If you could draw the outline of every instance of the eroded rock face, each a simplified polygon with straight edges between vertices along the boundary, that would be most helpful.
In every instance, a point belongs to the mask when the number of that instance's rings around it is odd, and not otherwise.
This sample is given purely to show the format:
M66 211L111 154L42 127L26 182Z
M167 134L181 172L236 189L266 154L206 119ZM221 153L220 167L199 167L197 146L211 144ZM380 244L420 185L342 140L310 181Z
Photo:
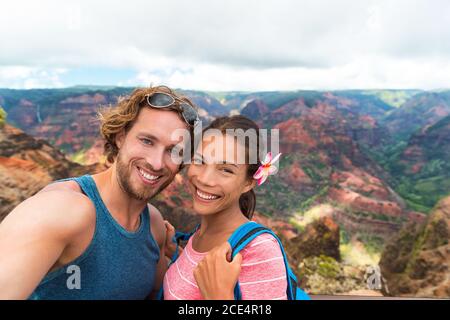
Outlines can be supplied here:
M44 141L35 139L18 129L6 124L0 130L0 180L2 183L0 186L0 221L16 206L24 200L30 197L52 181L73 176L77 176L89 173L95 173L104 168L100 165L82 166L66 159L64 154L54 148Z
M300 287L308 292L316 294L329 294L333 295L338 294L352 295L381 296L382 294L376 290L368 290L367 285L367 266L353 266L340 263L331 257L322 255L307 258L301 262L298 268L298 278Z
M402 229L386 246L380 261L380 265L381 271L387 282L390 295L398 296L441 297L446 297L450 296L450 203L450 196L439 202L430 215L425 224L419 225L415 224L411 224Z
M241 112L253 116L266 127L271 127L280 131L280 151L284 156L279 164L283 166L278 174L266 184L276 186L268 192L262 188L256 190L259 202L257 209L275 217L287 216L308 201L317 203L336 203L344 214L336 215L335 219L340 225L349 224L355 225L364 224L364 232L379 234L387 238L396 232L409 217L410 212L406 209L402 199L387 185L388 175L361 151L358 143L363 142L368 145L380 143L374 137L382 139L383 135L378 132L380 128L375 117L380 111L374 107L372 115L360 114L361 108L356 100L336 96L330 93L316 95L311 99L299 98L278 106L267 107L257 100L249 103Z
M315 197L317 202L333 201L349 207L348 214L353 220L360 219L377 231L382 228L388 236L392 231L391 225L401 225L397 220L385 224L385 220L404 216L403 208L384 182L381 170L360 151L357 143L366 141L369 145L379 144L382 137L377 119L386 111L386 106L366 97L326 92L305 92L297 96L281 93L263 94L254 94L244 97L230 96L220 101L206 93L186 91L187 95L199 106L201 117L206 123L214 117L227 114L232 110L238 111L243 106L241 113L255 120L263 128L280 129L280 151L284 154L279 163L286 166L264 186L256 190L258 197L258 210L276 218L282 218L291 215L306 200ZM131 93L131 88L116 88L109 90L81 90L47 91L36 94L32 92L22 93L23 99L11 99L19 94L5 93L5 102L8 106L8 118L12 120L27 133L46 141L70 155L72 160L84 164L94 164L101 159L103 145L99 137L96 113L99 106L114 104L119 96ZM362 208L371 213L370 217L359 217ZM186 197L179 197L185 202Z
M341 259L339 250L340 238L339 226L330 217L326 216L318 219L307 225L304 231L299 235L286 241L286 248L293 263L297 265L306 258L314 256L318 257L322 255L331 257L337 261Z
M258 121L269 112L269 108L267 106L262 100L256 99L251 101L250 101L242 111L241 114L247 117L256 121Z
M425 127L412 134L405 148L397 160L398 164L398 169L395 175L397 179L403 179L403 184L414 196L419 198L419 203L431 209L436 204L438 200L448 195L450 188L450 115L433 124Z
M98 127L97 112L99 106L115 102L115 97L108 97L99 93L90 95L86 94L68 97L65 99L56 101L49 115L44 107L49 108L49 106L30 102L26 104L22 103L12 108L9 117L15 124L34 137L47 141L52 145L60 149L69 154L75 153L86 149L95 143L96 139L99 135ZM44 109L39 112L39 108Z
M353 264L341 258L340 243L340 230L338 225L334 219L337 218L335 209L331 208L329 215L323 216L306 225L305 229L296 236L289 239L280 234L282 238L291 267L296 275L299 282L299 286L307 292L315 294L333 294L383 296L378 288L371 288L368 284L370 279L371 273L375 266L367 263Z
M426 93L419 94L413 99L411 99L399 108L390 113L385 120L387 127L390 131L397 134L406 136L416 131L418 127L421 128L435 123L446 116L450 115L450 96L448 92L444 92L440 93L436 92L424 92Z

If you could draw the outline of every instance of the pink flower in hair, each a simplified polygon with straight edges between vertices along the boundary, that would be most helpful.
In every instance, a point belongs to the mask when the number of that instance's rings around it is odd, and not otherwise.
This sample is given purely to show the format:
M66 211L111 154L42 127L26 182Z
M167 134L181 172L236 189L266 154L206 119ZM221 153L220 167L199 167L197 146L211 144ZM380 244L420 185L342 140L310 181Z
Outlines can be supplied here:
M269 175L273 175L277 173L278 169L274 164L274 163L278 161L280 156L281 156L281 153L277 154L272 160L272 154L270 151L265 157L265 158L261 165L253 176L254 179L257 179L257 185L259 186L266 181L266 180Z

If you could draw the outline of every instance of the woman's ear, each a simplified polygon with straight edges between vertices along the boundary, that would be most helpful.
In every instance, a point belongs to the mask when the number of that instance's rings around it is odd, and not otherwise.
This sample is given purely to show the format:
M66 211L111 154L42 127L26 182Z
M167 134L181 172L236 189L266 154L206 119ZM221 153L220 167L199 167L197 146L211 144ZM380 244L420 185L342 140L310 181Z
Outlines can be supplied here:
M243 190L243 193L249 192L251 190L256 186L256 180L254 179L250 179L252 180L248 180L246 185Z

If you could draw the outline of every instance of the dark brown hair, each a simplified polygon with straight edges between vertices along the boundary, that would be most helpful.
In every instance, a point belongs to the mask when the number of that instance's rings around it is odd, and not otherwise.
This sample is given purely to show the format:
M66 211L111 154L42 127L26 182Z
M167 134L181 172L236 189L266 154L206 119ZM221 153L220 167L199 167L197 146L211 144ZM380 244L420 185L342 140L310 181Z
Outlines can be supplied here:
M117 135L123 131L128 133L138 116L140 111L144 107L150 107L146 100L147 96L159 92L167 93L179 99L188 103L197 109L195 105L187 98L178 94L173 90L165 86L155 86L157 87L139 88L135 89L129 96L120 98L115 106L104 108L98 111L98 115L101 125L100 130L101 134L105 141L104 146L104 152L106 157L107 163L113 163L119 151L116 141ZM172 106L166 108L178 113L182 120L183 119L181 114L182 110L176 101ZM191 131L191 136L193 136L193 128L189 128Z
M257 141L256 145L252 145L249 141L245 140L245 144L247 169L247 179L253 179L253 176L256 172L261 164L260 153L261 144L259 134L259 127L255 122L244 116L240 115L236 115L232 116L228 116L216 118L209 126L203 130L214 129L220 130L225 135L227 129L232 129L236 130L241 129L244 131L251 129L256 131ZM252 219L256 204L256 196L254 190L252 189L249 191L242 194L239 200L240 208L242 212L248 219ZM257 163L251 164L249 160L249 153L256 151L257 157Z

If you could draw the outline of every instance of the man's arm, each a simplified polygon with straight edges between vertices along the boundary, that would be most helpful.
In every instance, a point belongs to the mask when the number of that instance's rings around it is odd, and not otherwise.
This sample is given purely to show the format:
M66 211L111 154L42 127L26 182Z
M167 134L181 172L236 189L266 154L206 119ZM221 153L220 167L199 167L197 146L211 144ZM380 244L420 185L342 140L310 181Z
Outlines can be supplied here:
M163 280L168 266L168 262L165 256L166 227L163 219L158 209L153 206L149 204L149 209L151 217L151 228L152 234L159 247L160 251L160 258L157 266L153 290L150 296L151 299L155 299L162 285Z
M54 190L37 194L18 205L3 221L0 226L0 299L27 299L43 278L59 259L64 250L69 244L89 227L91 216L95 210L92 203L84 196L75 192Z

